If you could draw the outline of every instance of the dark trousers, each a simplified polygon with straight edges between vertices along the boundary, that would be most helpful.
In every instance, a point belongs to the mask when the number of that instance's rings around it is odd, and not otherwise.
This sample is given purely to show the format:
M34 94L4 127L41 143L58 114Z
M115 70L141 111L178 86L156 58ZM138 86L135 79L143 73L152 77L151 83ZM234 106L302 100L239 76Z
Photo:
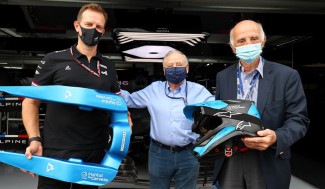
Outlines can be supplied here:
M262 170L259 156L258 151L253 150L249 150L243 153L239 153L229 158L226 158L222 166L221 170L219 174L219 183L220 189L266 189L266 186Z
M100 163L105 155L105 153L104 149L85 150L83 151L64 150L52 149L43 149L43 156L57 158L64 159L68 159L72 157L75 158L81 159L85 162ZM98 189L98 186L83 185L65 182L53 179L47 177L39 176L38 183L38 188L36 189Z

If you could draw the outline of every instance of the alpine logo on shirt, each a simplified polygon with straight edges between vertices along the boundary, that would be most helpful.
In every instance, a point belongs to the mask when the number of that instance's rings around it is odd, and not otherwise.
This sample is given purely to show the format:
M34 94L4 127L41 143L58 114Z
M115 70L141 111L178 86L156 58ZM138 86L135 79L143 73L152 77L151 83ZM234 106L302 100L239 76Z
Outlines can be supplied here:
M42 69L41 65L38 65L36 70L35 73L37 75L41 73L38 71ZM47 62L44 60L42 60L39 62L43 65Z
M107 66L106 66L102 64L100 64L100 68L101 67L105 69L107 69Z
M69 71L70 70L71 70L70 66L68 66L70 65L66 66L65 70Z
M106 65L100 64L100 66L103 70L101 71L101 75L106 75L107 76L108 75L108 72L107 72L107 66ZM105 70L105 71L104 71Z

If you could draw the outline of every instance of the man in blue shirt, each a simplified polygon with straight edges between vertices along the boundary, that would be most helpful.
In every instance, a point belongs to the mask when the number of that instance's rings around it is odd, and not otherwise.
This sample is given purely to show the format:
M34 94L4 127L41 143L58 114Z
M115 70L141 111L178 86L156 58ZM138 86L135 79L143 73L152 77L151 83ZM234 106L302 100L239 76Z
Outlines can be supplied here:
M175 189L195 189L197 178L199 171L199 162L192 152L192 146L199 135L191 131L193 122L186 118L183 112L183 108L188 104L192 104L207 101L213 101L214 97L206 88L199 84L185 80L189 70L189 66L187 58L181 51L171 51L165 55L163 62L163 69L166 77L166 81L158 81L154 82L145 88L131 94L126 91L122 90L122 94L129 108L147 108L151 116L150 127L150 134L151 140L149 150L149 159L148 163L151 189L169 189L171 180L174 179Z

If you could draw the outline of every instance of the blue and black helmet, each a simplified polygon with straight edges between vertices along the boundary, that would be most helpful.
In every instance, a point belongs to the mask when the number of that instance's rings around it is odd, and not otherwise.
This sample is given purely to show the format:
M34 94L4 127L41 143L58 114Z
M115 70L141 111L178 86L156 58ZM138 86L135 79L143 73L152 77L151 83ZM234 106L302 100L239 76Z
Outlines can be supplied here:
M229 139L233 137L241 135L252 136L257 136L257 131L264 129L261 119L256 106L252 101L244 100L217 100L208 102L187 105L183 110L184 113L187 118L194 121L192 128L193 132L200 134L200 136L194 146L193 153L199 158L204 156L219 145L223 143Z

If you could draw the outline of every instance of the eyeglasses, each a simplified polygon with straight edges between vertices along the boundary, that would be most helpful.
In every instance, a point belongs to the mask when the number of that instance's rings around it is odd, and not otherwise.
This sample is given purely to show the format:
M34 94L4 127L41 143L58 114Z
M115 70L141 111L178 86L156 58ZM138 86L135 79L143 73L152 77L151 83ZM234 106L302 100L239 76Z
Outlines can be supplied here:
M185 105L189 104L187 102L188 87L187 89L187 82L186 82L185 97L186 98L182 97L172 97L167 94L167 89L166 91L167 87L167 81L165 84L165 94L168 98L175 99L182 99Z

